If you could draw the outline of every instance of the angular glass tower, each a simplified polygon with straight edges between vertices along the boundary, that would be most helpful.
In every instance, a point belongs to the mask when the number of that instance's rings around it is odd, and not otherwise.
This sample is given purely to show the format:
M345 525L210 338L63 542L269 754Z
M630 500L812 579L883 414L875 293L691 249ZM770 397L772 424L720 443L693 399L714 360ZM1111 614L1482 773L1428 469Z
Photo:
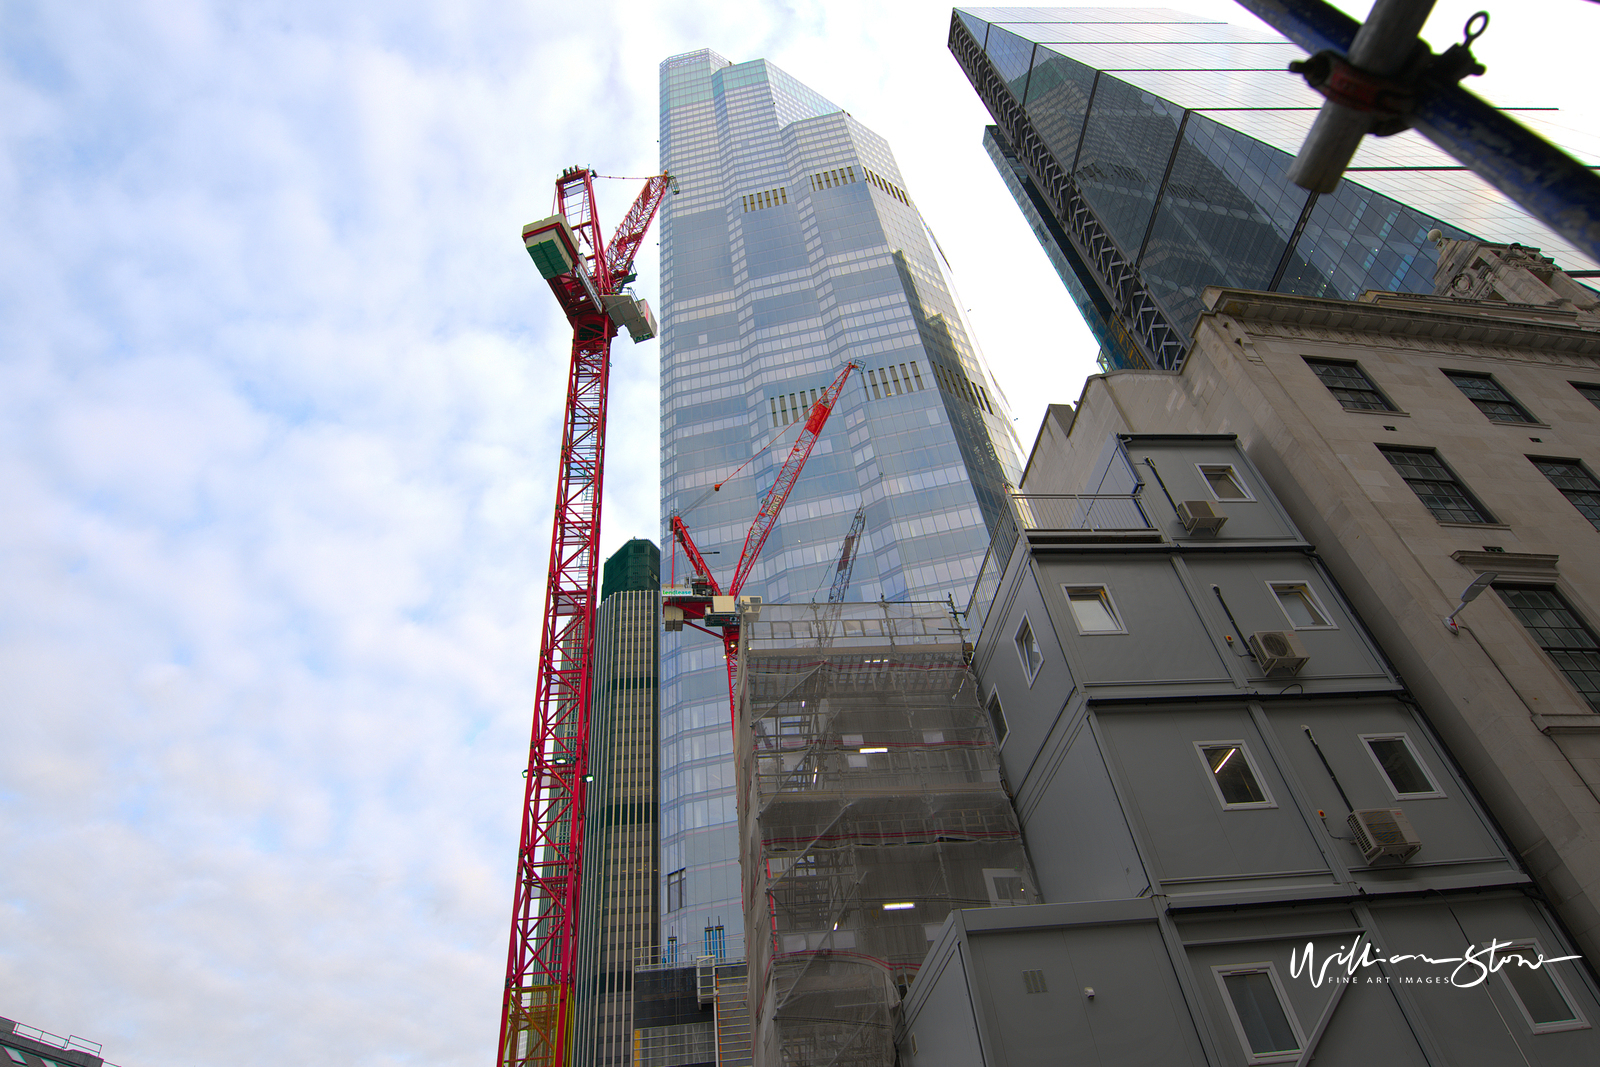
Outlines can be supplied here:
M775 602L823 600L857 508L865 513L848 600L956 599L964 603L1019 470L1017 446L1005 400L967 334L936 248L886 142L822 96L762 59L735 64L708 50L669 58L661 66L661 164L681 185L661 212L662 520L679 511L723 584L730 578L749 526L810 405L850 359L859 362L743 592ZM720 642L687 628L664 638L662 652L661 776L663 941L681 956L742 955L740 882L727 679ZM685 568L680 554L663 561L663 580Z
M1277 35L1161 9L956 9L951 22L950 48L997 123L984 143L1099 340L1106 367L1176 366L1184 357L1204 286L1217 285L1351 299L1370 289L1431 294L1436 252L1424 236L1435 227L1447 235L1536 245L1568 270L1600 267L1415 132L1367 139L1334 194L1314 195L1289 183L1286 171L1323 101L1285 67L1304 53ZM1573 145L1573 132L1549 128L1550 109L1509 109L1523 122L1592 163L1600 159L1600 144Z

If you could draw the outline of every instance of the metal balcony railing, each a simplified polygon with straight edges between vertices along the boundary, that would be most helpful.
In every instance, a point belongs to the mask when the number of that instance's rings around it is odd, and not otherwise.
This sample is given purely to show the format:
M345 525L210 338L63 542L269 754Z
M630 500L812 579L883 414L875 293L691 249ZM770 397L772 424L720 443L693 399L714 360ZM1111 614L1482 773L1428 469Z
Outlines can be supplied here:
M1117 533L1158 529L1144 510L1137 493L1125 494L1014 494L1010 496L1015 523L996 532L974 585L965 615L968 635L975 641L998 591L1001 578L1022 531L1069 531Z
M1027 530L1121 531L1154 529L1135 494L1075 494L1071 495L1013 494L1011 498L1019 525Z

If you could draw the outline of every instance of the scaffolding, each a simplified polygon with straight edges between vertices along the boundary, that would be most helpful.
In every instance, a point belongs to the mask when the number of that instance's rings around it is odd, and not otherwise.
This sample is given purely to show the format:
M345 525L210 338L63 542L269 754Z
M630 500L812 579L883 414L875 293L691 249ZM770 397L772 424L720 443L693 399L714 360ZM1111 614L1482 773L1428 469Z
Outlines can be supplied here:
M890 1067L899 1004L932 940L952 909L1037 903L1016 817L1000 777L994 734L967 665L963 636L948 603L878 603L768 606L744 621L737 683L740 816L754 1062L757 1067Z

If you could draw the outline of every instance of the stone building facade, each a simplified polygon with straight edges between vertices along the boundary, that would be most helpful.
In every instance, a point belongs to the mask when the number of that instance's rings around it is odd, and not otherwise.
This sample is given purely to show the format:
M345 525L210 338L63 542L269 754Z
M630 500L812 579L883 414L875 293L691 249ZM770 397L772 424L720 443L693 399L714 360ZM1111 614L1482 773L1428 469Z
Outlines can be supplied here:
M1600 298L1530 248L1440 240L1439 297L1369 293L1357 302L1208 288L1189 358L1179 372L1124 371L1091 378L1076 409L1052 407L1031 455L1022 488L1031 493L1077 490L1093 472L1106 435L1135 431L1234 433L1365 621L1587 958L1600 959L1600 555ZM1457 631L1444 623L1473 579L1492 572L1493 590L1459 611Z

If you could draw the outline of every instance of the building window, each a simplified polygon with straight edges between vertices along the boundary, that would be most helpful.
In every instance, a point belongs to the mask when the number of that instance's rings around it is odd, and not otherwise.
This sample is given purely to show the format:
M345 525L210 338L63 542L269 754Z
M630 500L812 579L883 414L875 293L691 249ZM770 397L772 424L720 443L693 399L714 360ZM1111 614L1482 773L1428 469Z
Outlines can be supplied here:
M1600 531L1600 483L1578 460L1544 459L1529 457L1532 462L1596 529Z
M1600 711L1600 645L1592 632L1555 590L1544 587L1496 587L1496 591L1529 633L1595 710Z
M1028 898L1023 871L1016 869L986 869L982 871L988 891L991 906L1015 906L1035 903Z
M1585 1028L1589 1025L1574 1001L1561 977L1548 962L1536 967L1543 955L1538 942L1532 939L1513 942L1509 947L1497 951L1495 962L1506 961L1498 972L1534 1033L1545 1033Z
M1127 633L1106 586L1064 586L1064 591L1080 634Z
M1395 800L1438 798L1444 795L1405 734L1358 734L1389 786Z
M1398 410L1377 388L1356 363L1338 361L1306 359L1307 363L1318 377L1345 409L1363 411L1394 411Z
M1223 808L1229 810L1277 807L1262 783L1258 769L1242 741L1213 741L1209 742L1195 742L1195 748L1205 766L1210 781Z
M1305 582L1268 582L1269 586L1284 614L1290 622L1293 629L1336 629L1329 615L1312 589Z
M1445 374L1490 420L1511 423L1532 423L1536 421L1499 384L1492 376L1446 370Z
M26 1060L19 1051L9 1046L4 1046L4 1049L11 1061L17 1064L25 1064Z
M997 749L1002 746L1008 734L1008 726L997 689L991 691L986 707L995 735Z
M1478 524L1491 523L1493 519L1432 449L1423 450L1379 447L1379 451L1385 456L1432 514L1440 521Z
M1600 385L1586 383L1572 382L1573 387L1582 395L1598 408L1600 408Z
M1272 962L1264 962L1231 966L1219 966L1212 969L1249 1065L1296 1061L1304 1043L1304 1035L1290 1008Z
M1042 652L1028 619L1025 614L1015 636L1015 644L1030 687L1042 664Z
M1214 499L1221 501L1249 501L1254 499L1245 486L1232 464L1196 464Z
M673 911L680 910L684 905L684 890L686 869L680 869L669 874L667 878L667 911Z

